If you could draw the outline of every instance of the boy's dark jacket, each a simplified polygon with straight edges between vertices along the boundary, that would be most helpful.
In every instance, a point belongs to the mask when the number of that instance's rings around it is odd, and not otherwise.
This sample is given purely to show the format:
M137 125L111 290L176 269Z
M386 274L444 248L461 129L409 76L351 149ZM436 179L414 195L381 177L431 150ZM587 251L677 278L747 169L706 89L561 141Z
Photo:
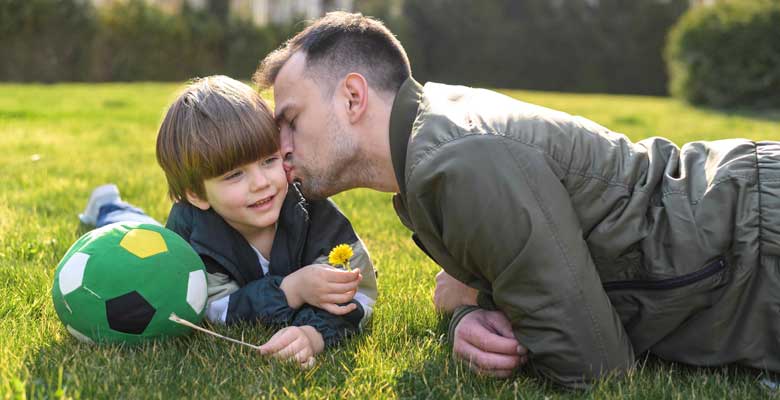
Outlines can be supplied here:
M256 253L242 235L226 223L223 218L211 209L203 211L185 202L178 202L173 205L165 226L184 238L202 258L209 274L225 274L235 281L239 289L231 293L225 322L229 324L239 321L258 321L266 325L287 326L312 325L323 337L326 347L335 344L342 338L359 330L361 321L366 314L366 305L353 299L358 307L353 311L343 316L337 316L307 304L296 310L289 307L284 292L279 288L283 278L301 267L316 263L323 263L332 248L339 244L348 243L358 255L367 253L348 220L330 200L307 202L294 186L290 185L280 213L271 253L268 276L263 274ZM366 272L374 274L369 258L364 256L362 268L366 281ZM374 276L369 276L369 282L375 282ZM374 286L372 296L375 300L376 291Z

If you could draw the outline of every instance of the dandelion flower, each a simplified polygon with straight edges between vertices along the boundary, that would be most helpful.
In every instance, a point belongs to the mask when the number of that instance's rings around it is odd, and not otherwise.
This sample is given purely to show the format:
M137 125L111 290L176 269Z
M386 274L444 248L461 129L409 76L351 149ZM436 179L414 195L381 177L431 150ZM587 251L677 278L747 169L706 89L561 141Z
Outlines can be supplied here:
M346 244L341 244L334 247L329 254L328 259L329 263L334 266L339 265L343 265L348 271L352 271L349 265L349 261L353 254L352 248Z

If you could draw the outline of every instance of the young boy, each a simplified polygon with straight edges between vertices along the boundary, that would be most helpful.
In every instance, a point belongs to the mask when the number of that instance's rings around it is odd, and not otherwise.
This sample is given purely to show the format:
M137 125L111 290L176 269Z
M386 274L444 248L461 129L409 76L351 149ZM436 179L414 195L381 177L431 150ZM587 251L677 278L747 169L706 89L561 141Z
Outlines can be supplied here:
M271 111L257 93L245 84L223 76L213 76L193 81L169 108L160 128L157 140L157 159L166 176L170 196L174 201L166 226L187 240L204 261L207 270L208 294L207 318L212 322L228 324L241 321L257 321L266 325L283 326L262 348L261 352L282 359L293 359L305 366L311 365L314 356L359 329L370 316L377 294L375 273L367 251L346 218L330 200L307 202L296 187L288 184L279 151L279 135ZM83 222L101 225L126 219L147 218L141 211L121 201L115 185L104 185L95 190L81 218ZM342 243L349 244L354 253L350 261L353 271L338 270L326 265L330 249Z

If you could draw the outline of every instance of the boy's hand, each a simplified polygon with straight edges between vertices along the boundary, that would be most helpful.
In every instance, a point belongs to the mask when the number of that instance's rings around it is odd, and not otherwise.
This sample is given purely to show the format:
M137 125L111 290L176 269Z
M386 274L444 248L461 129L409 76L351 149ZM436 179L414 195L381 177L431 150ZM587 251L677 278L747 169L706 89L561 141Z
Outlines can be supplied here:
M285 294L288 304L291 308L298 309L305 303L322 309L334 315L344 315L354 310L357 306L353 303L342 306L338 304L347 303L353 299L362 276L359 269L349 271L339 270L324 264L313 264L302 268L285 277L282 282L280 287Z
M278 359L294 361L300 364L301 368L308 369L314 365L314 357L324 350L324 341L321 335L316 329L307 325L302 327L294 326L285 327L274 334L269 341L259 347L261 355L269 355Z

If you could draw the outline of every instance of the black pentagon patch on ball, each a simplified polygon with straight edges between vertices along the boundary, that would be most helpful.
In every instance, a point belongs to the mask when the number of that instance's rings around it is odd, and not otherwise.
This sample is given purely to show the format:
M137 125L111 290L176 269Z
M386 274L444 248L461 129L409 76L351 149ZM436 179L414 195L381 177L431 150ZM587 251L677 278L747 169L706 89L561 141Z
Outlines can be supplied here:
M141 334L146 328L153 318L156 311L136 290L106 301L106 314L108 323L111 329L124 333L135 334Z

